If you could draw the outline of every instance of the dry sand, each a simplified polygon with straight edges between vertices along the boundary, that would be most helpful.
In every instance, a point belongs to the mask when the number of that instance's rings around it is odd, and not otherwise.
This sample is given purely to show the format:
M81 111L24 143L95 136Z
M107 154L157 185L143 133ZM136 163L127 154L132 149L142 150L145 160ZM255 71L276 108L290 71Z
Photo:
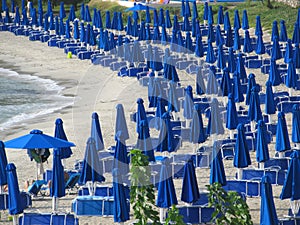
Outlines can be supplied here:
M136 142L135 124L130 122L129 115L136 110L136 100L139 96L145 100L145 107L147 103L147 89L139 85L135 78L125 77L118 77L116 72L112 72L110 69L92 65L89 60L81 61L74 57L68 60L62 49L48 47L45 43L28 41L28 37L14 35L9 32L0 32L0 59L18 71L54 80L60 85L65 87L61 94L73 98L73 105L46 115L40 116L13 127L0 133L0 139L4 141L26 134L33 129L39 129L50 135L54 133L54 123L56 118L62 118L68 139L76 144L71 158L67 160L67 169L72 169L75 160L83 158L86 141L90 135L91 115L95 110L99 115L103 135L106 148L114 144L114 136L115 106L119 103L123 103L130 133L130 140L126 143L131 144ZM16 164L20 187L22 190L24 181L35 178L35 165L29 158L24 150L6 149L8 161ZM273 185L273 190L278 216L286 215L289 204L289 200L281 201L278 197L281 191L282 186ZM33 199L33 207L24 212L51 212L51 198ZM252 218L255 224L259 224L260 212L260 198L248 198L247 202L251 210ZM114 220L110 217L80 217L80 224L112 224ZM204 190L209 178L209 169L197 168L198 185ZM75 195L68 195L60 200L60 211L69 212L71 208L71 202ZM190 83L194 88L194 76L189 75L182 71L178 71L183 87ZM264 86L268 75L261 74L259 70L247 70L248 75L252 71L256 76L257 82ZM227 177L234 176L235 171L231 161L225 161ZM185 141L179 152L192 153L192 146ZM177 198L180 198L182 180L174 180L177 192ZM0 220L0 224L7 224L7 213L1 213L2 217ZM271 156L275 155L274 142L269 147ZM252 167L257 167L254 154L252 151ZM51 169L51 156L49 162L45 165L45 169ZM104 174L110 180L110 174ZM283 85L279 89L286 89Z

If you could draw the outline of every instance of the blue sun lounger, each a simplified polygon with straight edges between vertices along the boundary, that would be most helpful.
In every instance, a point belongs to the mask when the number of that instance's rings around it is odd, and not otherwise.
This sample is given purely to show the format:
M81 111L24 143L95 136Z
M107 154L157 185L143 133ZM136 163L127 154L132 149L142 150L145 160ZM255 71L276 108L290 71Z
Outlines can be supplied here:
M78 218L75 218L74 215L70 214L62 214L38 213L24 213L23 215L19 217L19 225L48 225L52 224L67 225L78 225L79 223Z

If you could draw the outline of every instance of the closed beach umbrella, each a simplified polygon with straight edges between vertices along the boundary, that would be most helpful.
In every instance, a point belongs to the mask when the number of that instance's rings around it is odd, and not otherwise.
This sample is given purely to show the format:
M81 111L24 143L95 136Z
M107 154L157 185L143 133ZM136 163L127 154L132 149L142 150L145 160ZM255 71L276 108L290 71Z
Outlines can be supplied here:
M273 42L271 53L271 59L272 59L276 60L282 58L281 54L280 47L278 40L278 36L275 36Z
M186 36L185 45L184 51L188 53L194 52L193 41L192 41L190 32L186 32Z
M279 112L278 114L278 118L276 132L276 139L275 150L278 152L283 152L291 149L289 137L286 121L284 112Z
M190 137L189 141L192 143L196 144L205 142L206 140L206 135L205 130L203 126L203 122L202 118L201 109L199 104L195 104L194 107L193 115L191 125L190 133Z
M293 62L296 69L299 69L300 67L300 54L299 43L296 43L295 46L295 48L293 52Z
M218 94L219 90L219 86L217 80L215 76L216 70L214 66L210 66L209 71L208 77L207 80L206 94L216 94L214 95Z
M137 104L136 121L136 132L138 133L140 132L139 128L140 129L139 125L142 120L146 120L147 121L146 111L145 110L144 106L144 102L142 98L138 98L137 100Z
M256 159L259 164L260 164L260 168L264 168L263 167L261 163L263 163L269 160L269 153L267 139L267 129L265 123L262 121L264 120L259 120L257 124L257 128L256 145Z
M215 42L216 38L215 39L215 34L214 29L212 24L209 24L208 27L208 33L207 42Z
M297 214L299 209L300 189L300 178L299 180L300 174L300 152L298 151L294 151L291 155L291 159L287 173L282 190L281 194L280 195L280 199L290 199L291 201L291 206L292 212L295 216Z
M196 78L196 90L195 90L197 95L202 95L206 93L206 89L203 77L203 72L201 67L197 69Z
M185 95L183 103L183 114L184 118L188 120L192 119L193 111L194 102L193 101L193 95L192 88L189 84L185 89Z
M248 21L247 10L243 10L242 25L242 29L245 30L249 29L249 22Z
M239 29L236 29L235 27L234 32L234 37L233 46L233 50L238 51L240 51L241 47L241 45L239 33Z
M124 177L125 176L128 174L129 170L129 158L127 154L128 154L127 152L126 141L123 136L122 131L118 131L115 136L116 146L114 153L114 157L113 168L118 168Z
M88 23L91 22L92 22L91 15L90 16L89 6L87 5L86 4L85 9L84 21Z
M243 57L243 54L242 53L238 53L237 60L236 70L238 73L241 80L242 78L242 81L245 81L247 77L247 76L245 68L245 61Z
M226 11L224 17L224 30L227 31L232 29L231 27L230 18L229 20L229 15L228 11Z
M223 46L221 43L218 47L218 51L217 62L217 67L220 69L222 69L226 67L226 61L224 55Z
M78 20L75 20L74 22L74 26L73 30L74 28L73 34L73 38L76 40L78 40L80 37L79 27Z
M71 39L70 26L69 20L66 20L65 31L65 38L67 39Z
M163 8L160 8L159 12L158 25L161 26L166 23L165 22L164 12Z
M111 22L110 15L110 11L106 11L105 21L105 25L106 29L111 29Z
M153 24L154 28L155 26L159 26L158 25L159 20L158 22L158 16L157 11L155 8L153 11Z
M228 47L233 47L234 42L233 38L232 29L228 29L226 32L225 41L225 46Z
M161 127L163 122L162 119L162 115L166 112L166 108L165 107L167 103L166 100L166 98L161 98L163 97L159 96L157 98L157 103L155 115L156 119L155 117L154 127L158 130L160 130Z
M196 19L199 17L197 8L196 1L194 1L192 2L193 8L193 18Z
M180 25L179 27L178 19L176 15L174 15L173 20L173 31L177 31L175 33L180 30Z
M197 35L196 39L195 54L197 57L202 57L204 56L204 52L202 40L201 35Z
M289 39L288 38L286 27L285 22L286 21L282 20L280 22L280 30L279 41L284 42L285 42Z
M265 113L269 115L270 116L271 114L275 114L276 110L276 106L274 100L274 96L272 88L272 83L269 81L267 81L266 84L266 88L265 105Z
M65 26L63 20L64 19L60 19L59 26L59 34L62 36L66 35L65 34Z
M5 11L5 15L4 22L5 23L7 24L12 23L12 19L9 14L9 8L7 7Z
M57 211L58 207L57 198L64 197L65 195L65 187L64 172L64 168L61 162L61 159L60 150L55 149L53 153L53 157L52 174L51 178L50 195L52 198L53 203L52 205L52 209L54 212Z
M223 122L220 116L221 114L219 107L219 103L217 99L215 98L213 98L211 103L210 106L211 107L209 116L207 130L207 134L213 135L214 134L218 135L223 134L224 134L224 131Z
M48 0L47 7L47 13L49 16L52 12L52 5L50 0Z
M0 143L0 194L2 194L3 190L2 191L2 186L7 184L7 178L6 167L8 163L7 160L4 144L1 140Z
M251 160L249 152L248 145L246 141L245 129L244 124L240 123L237 127L237 134L235 146L234 151L234 156L233 163L234 167L238 168L238 179L242 179L241 168L245 168L251 165Z
M82 21L80 24L80 42L83 43L84 43L86 38L85 37L86 32L85 31L84 23Z
M173 81L169 81L168 96L168 112L179 112L180 110L179 100L178 99L176 90L177 84L177 83Z
M143 120L141 120L139 126L140 126L138 136L137 145L136 143L136 148L141 150L148 158L149 162L155 162L155 158L153 148L149 130L149 127L147 121Z
M6 11L6 8L8 8L7 5L6 0L2 0L2 12Z
M151 24L151 17L150 13L149 6L146 6L146 15L145 22L149 24L150 22Z
M97 15L98 23L98 28L103 28L103 25L102 18L100 10L97 11L98 17Z
M133 32L132 29L131 17L129 16L128 16L127 20L126 31L127 36L128 35L132 35Z
M115 12L114 11L111 23L111 29L116 30L117 30L118 24L118 14L119 13Z
M265 46L263 40L263 36L260 34L258 34L257 37L257 43L255 52L260 55L265 54Z
M275 206L274 201L272 190L272 186L270 178L266 175L267 176L263 176L261 180L261 199L260 218L260 223L261 225L274 224L278 224L279 221L278 220Z
M162 28L161 39L161 43L162 45L166 45L167 44L169 40L168 41L168 36L166 30L165 24L163 24L161 30Z
M219 6L218 14L217 19L217 23L220 24L224 24L224 17L223 10L223 6Z
M277 21L275 19L272 24L272 28L271 41L275 41L274 40L275 37L279 38L279 34Z
M216 61L216 56L215 58L214 50L212 44L212 42L210 41L208 41L208 46L206 56L206 62L212 64Z
M232 91L235 103L236 102L242 102L244 101L244 97L243 93L241 89L241 85L239 76L237 72L236 71L233 75L233 86Z
M250 31L246 30L245 31L244 45L243 52L247 53L251 53L253 50L253 49L250 37L249 32Z
M85 16L85 6L83 2L81 5L80 12L81 21L82 20L84 20Z
M221 154L220 147L217 142L214 142L213 146L212 155L212 161L210 165L210 184L217 183L221 184L223 186L227 184L226 177L224 167Z
M290 58L291 60L293 56L293 48L291 39L288 39L286 45L284 60L285 63L288 63Z
M295 143L300 143L300 110L299 105L295 104L293 105L292 114L292 141Z
M45 31L48 31L49 29L48 15L46 14L43 16L45 17L44 20L44 26L43 26ZM24 20L24 17L23 18Z
M66 16L64 5L64 2L60 2L60 8L59 15L60 19L64 19Z
M54 137L67 141L69 141L68 140L63 127L63 122L59 117L55 122L55 126ZM69 158L73 154L70 147L65 147L67 148L58 148L57 150L59 151L59 155L61 158L62 159Z
M19 7L16 7L16 11L14 20L14 24L16 25L20 25L21 21L19 9ZM42 25L43 23L43 21L42 20L39 24L42 24L38 26L44 26ZM1 17L0 15L0 22L2 18ZM42 19L43 20L43 16Z
M292 59L290 59L288 63L288 68L287 75L285 79L285 84L288 88L293 89L291 88L296 88L297 86L297 82L298 76L297 76L295 67Z
M255 75L252 73L250 73L248 77L248 80L246 94L246 105L249 105L250 101L250 99L252 87L256 86Z
M262 114L260 106L260 102L258 94L259 90L259 86L257 85L255 86L253 86L251 90L249 106L248 111L248 118L250 121L254 121L259 122L257 121L262 120Z
M184 14L185 16L190 17L191 17L191 12L189 4L189 2L190 1L186 0L185 6L184 10L185 8Z
M123 184L122 172L118 168L114 168L112 172L113 180L113 187L114 207L114 222L121 223L126 221L130 219L129 212L127 205L127 200L125 190L125 188Z
M70 11L69 12L69 16L68 17L69 21L74 21L75 19L76 18L74 5L71 5Z
M185 14L185 4L184 0L182 0L181 3L181 9L180 14L183 18Z
M122 13L120 12L118 12L118 17L117 24L118 22L117 26L117 30L119 31L123 31L124 29L123 24Z
M164 123L163 123L159 133L157 151L160 152L164 152L166 151L170 153L175 151L176 145L175 147L174 135L172 129L170 120L171 118L169 112L167 112L163 114L162 118Z
M234 29L240 29L241 27L240 21L239 14L238 10L235 10L234 13Z
M176 68L173 64L172 61L172 56L170 56L169 58L168 56L167 63L167 70L165 75L164 73L165 78L169 80L171 80L175 82L179 82L179 79Z
M195 170L195 168L192 160L190 159L185 163L184 167L183 180L182 185L181 200L184 202L188 203L192 203L196 201L200 198L200 195L197 180Z
M31 26L34 27L32 26L37 26L38 24L37 17L36 8L33 8L31 18L32 16L31 21Z
M166 28L171 28L172 26L171 17L170 19L170 14L169 10L166 10L165 24Z
M294 29L292 39L292 43L297 44L295 43L300 43L300 31L299 22L296 22L294 26Z
M152 39L154 43L160 43L157 41L161 41L161 37L159 27L158 25L154 27Z
M95 112L93 112L92 115L91 133L91 138L93 138L94 143L95 141L96 150L103 150L104 148L104 144L101 130L99 118L98 114Z
M189 21L189 17L188 19L187 15L185 15L184 18L182 30L185 31L191 31L191 26Z
M92 22L93 28L98 28L98 18L97 9L95 8L93 8L93 15Z
M224 37L222 35L220 25L217 25L216 28L216 39L215 37L216 41L216 45L219 46L224 44Z
M208 20L208 3L206 2L205 1L204 6L203 11L204 9L203 14L203 20L206 21Z
M141 47L138 41L134 41L132 49L131 58L132 56L131 61L133 63L137 63L137 64L141 62L144 62L144 56L141 50Z
M129 139L129 135L127 125L125 116L124 111L123 105L121 104L117 104L116 107L116 117L115 130L115 134L120 131L122 132L122 135L124 139L125 140Z
M271 60L269 75L268 81L270 81L272 86L277 86L281 84L282 82L281 78L276 62L276 60L272 59Z
M228 96L227 112L226 127L227 128L230 130L233 130L237 128L238 122L238 116L234 99L234 97L231 92ZM232 140L233 138L233 134L231 138Z
M255 34L257 37L260 33L260 35L263 35L261 23L260 16L256 16L256 21Z
M234 73L236 70L236 57L235 55L232 47L229 48L228 57L228 66L230 73Z
M214 23L213 13L212 6L209 6L208 9L208 23L209 25L213 25Z
M88 181L95 182L101 182L105 181L105 179L102 175L102 171L101 166L97 152L95 140L92 138L88 138L84 158L83 162L82 169L78 183L82 184L86 184Z
M226 67L224 68L223 69L223 75L221 81L220 88L221 94L224 98L224 96L228 96L232 91L232 82L230 78L229 71L230 70Z

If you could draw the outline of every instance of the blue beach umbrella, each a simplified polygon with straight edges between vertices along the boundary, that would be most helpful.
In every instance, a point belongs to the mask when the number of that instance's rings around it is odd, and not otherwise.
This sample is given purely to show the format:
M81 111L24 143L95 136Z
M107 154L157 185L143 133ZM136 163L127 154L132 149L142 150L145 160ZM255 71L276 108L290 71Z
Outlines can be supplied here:
M67 39L71 39L71 31L70 24L69 20L66 20L65 31L65 38ZM91 45L93 46L92 43ZM92 32L92 29L91 30Z
M164 152L166 151L170 153L175 151L176 148L174 139L174 135L172 129L170 120L171 118L169 112L167 112L163 114L162 117L163 122L160 131L158 139L158 145L156 149L159 152Z
M162 28L161 39L161 43L162 45L166 45L167 44L169 40L168 41L168 36L166 30L165 24L163 24L161 30Z
M272 87L273 86L277 86L281 84L282 83L282 79L281 79L280 75L276 62L276 60L272 59L271 60L269 75L268 81L271 82Z
M299 22L296 22L294 26L294 29L292 39L292 43L297 44L295 43L300 43L300 31Z
M15 1L13 0L11 0L11 13L15 13Z
M21 12L23 12L23 10L26 10L25 5L25 0L21 0Z
M144 62L145 61L144 56L141 50L141 47L138 41L134 41L131 54L131 62L134 63Z
M248 21L247 10L243 10L242 25L242 29L245 30L249 29L249 22Z
M173 51L177 51L177 42L178 44L177 36L177 32L173 27L172 33L170 45L170 50Z
M267 176L263 176L261 180L261 199L260 218L260 224L278 224L279 221L278 220L272 191L272 187L270 178L266 175Z
M215 75L216 71L215 66L210 66L209 71L208 77L207 80L206 94L218 94L219 92L219 86Z
M154 27L152 39L154 43L160 43L161 39L160 30L159 31L159 26L158 25Z
M143 120L141 120L139 126L140 126L138 136L137 145L136 143L136 148L141 150L148 158L149 162L155 162L155 158L154 154L153 147L150 135L149 127L147 121Z
M82 21L80 24L80 42L83 43L84 43L86 38L85 37L86 32L85 31L84 23Z
M129 139L129 135L126 121L125 116L124 109L122 104L117 104L116 107L116 117L115 130L115 134L117 134L117 132L121 131L124 139L125 140Z
M146 6L146 15L145 22L149 24L150 22L151 24L151 18L149 6Z
M265 46L263 40L263 36L260 34L258 34L257 37L257 43L255 52L260 55L265 54Z
M226 67L224 68L223 69L223 73L220 85L220 92L222 93L220 93L224 98L224 96L228 96L232 91L232 82L230 78L229 71L230 70Z
M82 168L80 176L78 183L81 184L85 184L89 181L93 182L101 182L105 181L105 179L102 175L102 170L100 161L97 153L96 144L95 140L91 137L87 140L87 142Z
M103 25L102 18L100 10L98 10L97 13L98 17L97 15L98 23L98 27L96 28L103 28Z
M255 75L252 73L250 73L248 77L248 80L246 94L246 105L249 105L250 101L250 99L252 87L256 86Z
M173 21L173 28L172 26L173 30L173 33L175 30L175 33L180 30L180 28L177 16L175 15L174 14Z
M193 111L194 102L192 101L194 100L193 95L192 88L189 84L185 89L185 96L183 102L183 115L185 119L192 119Z
M111 22L110 15L110 11L106 11L105 16L106 14L105 19L105 25L106 29L111 29Z
M73 34L73 38L76 40L78 40L80 37L79 27L78 20L75 20L74 23Z
M209 25L213 25L214 23L213 13L212 6L209 6L208 9L208 23Z
M195 90L197 95L202 95L206 93L206 88L204 83L203 74L202 68L198 68L197 70L196 77L196 86Z
M16 11L14 20L14 24L17 25L17 24L20 25L21 21L19 9L19 7L16 7ZM0 22L1 20L1 15L0 17Z
M59 33L61 36L65 35L65 26L63 20L64 19L60 19L59 24Z
M47 12L48 16L53 12L52 9L52 5L50 0L48 0L47 7Z
M293 52L293 62L296 69L299 69L300 67L300 54L299 43L296 43L295 46L295 48Z
M185 14L183 24L182 31L191 31L191 26L189 20L189 19Z
M248 111L248 118L250 121L254 121L258 122L258 121L263 119L262 114L260 106L260 102L258 94L259 90L259 86L257 85L255 86L253 86L251 90L249 106Z
M300 195L300 182L299 178L300 174L299 175L300 169L300 152L298 151L294 151L291 155L291 159L287 173L282 190L281 194L280 195L280 199L288 199L288 197L291 201L291 206L293 214L295 215L298 213L297 204L299 203Z
M211 134L209 135L215 134L217 135L224 134L224 131L223 122L220 116L221 112L219 108L219 103L217 99L215 98L213 98L211 103L210 106L211 107L209 117L208 119L207 134Z
M156 119L155 117L154 127L158 130L160 130L161 127L163 122L162 119L162 115L166 112L166 108L165 107L167 104L166 100L160 96L157 97L157 102L155 115Z
M291 39L288 39L286 45L284 60L285 63L288 63L290 58L291 60L293 57L293 48Z
M261 23L260 16L256 16L256 21L255 34L257 37L260 33L260 35L263 35Z
M184 52L183 46L184 48L184 42L181 31L178 31L177 37L177 41L176 50L179 54L180 53Z
M92 115L91 133L91 139L92 137L95 143L96 149L97 150L103 150L104 148L104 144L101 129L100 125L99 118L98 114L95 112L93 112Z
M191 18L197 19L199 17L197 8L196 1L192 1L193 9L193 17Z
M203 14L203 20L206 21L208 20L208 3L206 2L205 1L204 6L203 11L204 9Z
M7 160L4 144L1 140L0 143L0 192L2 195L2 186L7 184L7 178L6 167L8 163Z
M199 20L196 19L196 20L195 24L196 22L195 27L195 35L192 37L201 36L201 40L202 38L200 26L200 24Z
M274 101L274 96L272 88L272 83L269 81L267 81L266 84L266 88L265 105L265 113L269 115L270 116L271 114L275 114L276 110L276 105Z
M288 38L286 27L285 22L286 21L282 20L280 22L280 28L279 41L284 42L285 42L289 39Z
M241 85L239 76L237 72L236 71L233 75L233 86L232 91L235 103L236 102L242 102L244 101L244 97L243 93L241 89Z
M7 7L5 11L5 15L4 22L5 23L7 24L12 23L12 19L9 14L9 8Z
M127 151L126 142L126 140L124 139L122 131L118 131L115 136L116 145L114 153L114 157L113 168L118 168L122 174L124 176L128 174L129 170L129 159Z
M131 17L129 16L128 16L127 20L126 31L127 36L128 35L132 35L133 32L132 29Z
M212 42L210 41L208 41L208 46L206 56L206 62L212 64L216 61L216 56L215 58L214 50L212 44Z
M240 40L239 31L238 29L234 29L234 37L233 46L233 50L238 51L241 49L241 44Z
M176 89L177 85L177 83L173 81L169 81L168 96L168 111L171 112L179 112L180 110L179 101L177 95Z
M162 164L160 172L160 176L158 186L158 193L156 202L156 206L160 208L169 208L170 206L178 204L174 185L172 177L171 170L170 159L166 157L165 156L161 162Z
M192 143L202 143L206 141L206 136L202 118L201 109L199 104L195 104L194 107L192 120L191 125L190 133L190 137L189 141Z
M217 22L220 26L220 24L224 24L224 17L223 10L223 6L219 6L218 14L217 18Z
M16 215L22 213L23 213L23 209L21 200L19 187L18 180L17 176L16 169L15 165L13 163L9 163L6 167L7 178L8 190L8 206L9 214L12 215Z
M113 15L111 22L111 27L110 28L114 30L117 30L118 24L118 13L116 12L114 12Z
M63 127L63 122L59 117L55 122L55 126L54 137L67 141L69 141L68 140ZM73 154L71 148L69 147L65 147L67 148L58 148L57 151L59 151L59 156L60 154L61 159L69 158Z
M278 114L278 118L276 130L276 139L275 150L278 152L283 152L287 150L290 150L291 148L289 136L286 122L285 115L283 112L279 112Z
M194 52L193 42L191 38L190 32L186 32L186 37L184 49L187 53L192 52Z
M245 62L243 56L243 54L242 53L238 53L237 60L236 71L238 72L240 79L245 80L246 80L247 76L245 68Z
M224 29L225 31L232 30L230 21L229 16L228 10L227 12L226 10L224 17Z
M48 31L49 29L48 15L46 13L44 16L44 22L43 27L45 31ZM24 17L23 18L24 20Z
M87 24L85 32L86 32L85 37L85 41L83 41L87 44L90 44L90 30L92 29L90 24Z
M216 33L215 37L216 45L219 46L224 44L224 37L222 36L221 29L219 25L217 25L216 28Z
M223 46L221 43L218 47L217 63L217 67L220 69L222 69L226 67L226 60L224 55Z
M55 203L56 198L64 197L65 195L65 187L64 172L64 168L61 162L61 159L60 150L54 150L53 155L52 175L51 178L50 195ZM52 206L52 210L55 211L57 210L57 204L53 204Z
M295 104L293 105L292 114L292 142L296 143L300 143L300 110L299 105Z
M95 8L93 8L93 13L92 24L94 28L98 27L97 22L98 24L98 16L97 9Z
M184 15L186 15L184 16L191 17L191 12L189 2L190 1L186 0L185 6L184 10L185 8Z
M244 45L243 52L247 53L251 53L253 50L253 49L250 37L249 32L250 31L246 30L245 31Z
M295 67L292 59L289 59L288 66L287 77L286 75L285 81L285 85L289 88L296 88L297 86L297 82L298 76L297 76Z
M146 112L145 110L143 102L144 104L144 102L142 98L138 98L137 101L137 106L136 119L135 117L136 121L136 132L139 133L140 133L140 127L139 125L142 120L148 121L147 120Z
M156 26L158 26L158 21L159 23L157 11L155 8L153 11L153 24L154 28Z
M175 82L179 82L179 79L176 68L173 64L172 61L172 57L171 55L168 59L167 73L167 77L165 77L169 80L171 80Z
M161 26L164 24L165 24L164 9L162 8L160 8L159 12L158 25Z
M240 17L239 19L239 14L238 10L235 10L234 13L234 29L240 29L241 28Z
M114 168L112 172L113 180L113 187L114 207L114 222L122 223L130 219L129 212L127 205L127 201L126 197L125 188L123 184L122 172L118 168Z
M256 145L256 161L260 163L268 161L270 157L269 158L269 153L267 139L267 129L265 123L262 121L264 120L259 120L257 124L257 128Z
M277 21L275 19L272 24L272 28L271 41L274 41L275 37L279 38L279 34Z
M212 161L210 165L210 184L217 183L221 184L223 186L227 184L226 177L224 167L221 154L220 147L217 142L214 142L213 146L212 155Z
M200 198L200 196L197 179L195 171L195 168L192 159L190 159L185 163L184 167L183 180L182 185L181 200L184 202L188 203L192 203L196 201Z
M232 47L229 48L228 57L228 61L227 63L230 73L234 73L236 70L236 57L235 55Z
M245 129L244 124L240 123L237 127L237 134L235 146L234 151L234 156L233 163L234 167L239 168L245 168L251 165L251 160L249 152L248 145L246 140Z
M230 129L228 130L233 130L237 128L238 124L238 116L235 103L234 97L231 92L228 96L227 112L226 115L227 115L226 122L226 128Z
M231 29L228 29L225 34L225 46L228 47L233 47L234 42L233 38L232 31Z
M37 16L36 10L37 9L33 8L31 18L31 26L37 26L38 25Z
M139 15L137 11L133 11L133 16L132 14L133 20L138 21L139 21Z
M82 20L84 20L85 16L85 6L83 2L81 5L80 12L81 21Z
M59 20L57 15L54 19L52 12L49 17L49 30L55 30L55 34L58 35L59 35ZM24 14L23 16L23 21L24 19ZM45 19L46 21L46 16ZM48 21L48 16L47 19ZM26 15L26 12L25 13Z
M68 17L69 21L74 21L76 17L75 13L75 9L74 5L71 5L70 11L69 12L69 16Z
M60 19L64 19L66 16L66 14L64 6L64 2L60 2L60 8L59 15Z
M2 12L6 11L6 8L8 8L6 1L7 0L2 0Z
M212 23L211 25L210 23L208 26L208 33L207 42L215 42L216 39L215 34L213 27Z
M148 68L151 68L152 57L153 55L152 45L150 43L147 47L147 52L146 50L145 58L147 65ZM150 84L149 82L148 89L149 91L149 86ZM151 92L148 92L148 96L149 94ZM149 101L150 103L150 98Z
M196 40L195 51L195 55L198 57L202 57L204 56L204 52L202 40L201 35L197 35Z
M280 47L278 39L278 36L275 36L273 42L271 53L271 59L277 60L278 59L282 58L281 54Z
M88 23L93 21L92 20L90 13L88 4L87 6L86 4L85 9L84 21Z
M166 15L165 20L165 24L166 28L170 29L172 26L171 17L170 19L170 14L169 10L167 10L165 11Z

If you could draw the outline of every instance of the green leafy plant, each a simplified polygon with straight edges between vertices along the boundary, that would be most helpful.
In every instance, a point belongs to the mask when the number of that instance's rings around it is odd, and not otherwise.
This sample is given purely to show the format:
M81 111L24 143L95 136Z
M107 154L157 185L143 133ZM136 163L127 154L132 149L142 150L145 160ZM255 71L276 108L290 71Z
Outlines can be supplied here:
M160 224L159 221L158 212L156 211L154 189L154 185L150 182L150 178L151 174L149 165L148 156L144 155L141 150L134 149L130 151L131 159L131 165L130 172L131 174L130 179L131 183L130 196L130 203L133 204L134 218L137 219L136 225L143 225L147 224L148 220L152 222L152 224Z
M205 186L208 188L209 193L208 197L209 201L209 207L213 207L215 210L212 216L212 221L218 225L234 225L238 224L243 225L252 225L251 216L249 212L249 208L245 201L241 197L237 192L230 191L226 192L219 183L213 183L215 184Z
M173 224L180 225L185 225L185 223L183 221L183 216L179 214L179 210L176 207L176 205L172 205L172 206L168 211L168 216L165 221L165 225Z

